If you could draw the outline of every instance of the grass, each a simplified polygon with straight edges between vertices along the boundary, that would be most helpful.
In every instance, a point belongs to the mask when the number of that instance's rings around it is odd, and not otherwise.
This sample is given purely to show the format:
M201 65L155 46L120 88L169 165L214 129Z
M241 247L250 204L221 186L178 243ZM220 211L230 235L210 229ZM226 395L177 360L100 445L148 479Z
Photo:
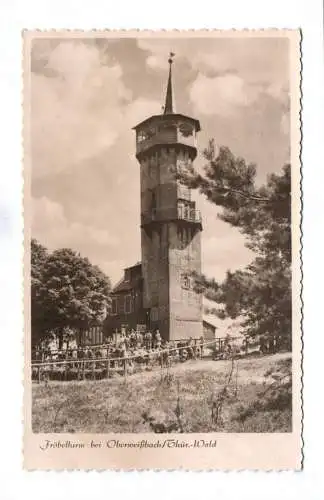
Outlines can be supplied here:
M157 372L134 375L126 380L116 379L97 381L69 382L51 382L47 385L32 384L33 397L32 418L34 432L74 433L116 433L165 432L180 428L184 432L290 432L292 412L291 393L291 356L287 354L275 355L239 360L237 367L235 362L232 379L224 396L220 415L217 422L211 418L213 403L218 402L231 368L231 361L218 361L204 360L197 362L188 362L175 367L168 372Z

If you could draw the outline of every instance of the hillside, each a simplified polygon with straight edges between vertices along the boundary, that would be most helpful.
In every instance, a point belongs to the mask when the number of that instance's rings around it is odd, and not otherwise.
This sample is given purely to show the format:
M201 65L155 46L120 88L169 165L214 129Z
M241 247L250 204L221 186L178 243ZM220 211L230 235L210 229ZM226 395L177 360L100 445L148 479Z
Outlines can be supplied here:
M32 415L34 432L121 433L132 432L291 432L291 354L284 353L268 356L242 359L237 362L204 360L187 362L168 370L133 375L125 380L121 378L98 381L68 382L52 382L47 385L33 384L33 404Z

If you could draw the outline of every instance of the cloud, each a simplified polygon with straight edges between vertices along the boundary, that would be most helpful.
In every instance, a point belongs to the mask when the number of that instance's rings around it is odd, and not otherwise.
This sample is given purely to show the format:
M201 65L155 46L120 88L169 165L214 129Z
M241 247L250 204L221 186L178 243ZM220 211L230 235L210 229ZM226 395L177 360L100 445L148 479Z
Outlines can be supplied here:
M148 57L146 61L147 66L148 66L153 69L164 69L167 67L166 64L166 57L154 55L152 55Z
M288 136L290 132L290 113L291 112L288 111L284 112L281 119L280 126L281 130L284 135Z
M199 74L190 89L189 95L197 113L202 113L208 115L218 115L227 116L232 114L239 108L245 107L249 106L257 100L259 96L259 89L255 87L247 85L245 81L239 76L232 74L211 78Z
M185 40L164 39L138 38L137 43L138 47L143 50L148 52L148 55L146 59L146 64L149 68L157 70L157 69L166 70L168 66L167 59L168 61L168 56L171 51L176 52L177 59L181 58L186 56Z
M195 82L187 82L190 98L197 111L206 115L227 116L254 104L263 97L272 98L278 105L286 105L288 98L289 77L288 68L288 41L283 38L239 38L230 36L226 38L154 39L144 38L138 40L138 46L143 50L147 51L146 65L151 69L160 69L167 70L167 57L170 50L176 53L175 63L180 72L189 73L188 66L195 74Z
M252 251L245 247L245 237L235 228L231 227L226 223L217 218L217 208L208 202L200 203L204 219L206 222L202 235L202 265L203 273L209 277L221 281L225 278L227 270L235 270L244 267L250 263L255 255Z
M42 71L32 73L31 88L31 122L33 170L34 177L63 170L111 146L116 140L123 123L123 106L131 100L131 91L125 87L122 81L122 70L120 65L107 66L104 62L103 57L98 47L77 41L62 41L54 47L46 43L42 46L43 40L39 40L32 55L34 64L38 61L42 62Z
M148 52L146 64L153 68L166 68L168 55L171 50L177 55L175 61L181 64L184 59L196 70L205 74L210 73L214 75L235 72L251 82L273 82L287 80L289 71L288 54L289 40L282 37L263 37L259 38L233 37L229 33L228 37L213 37L165 38L137 38L138 48Z
M34 211L32 234L49 248L70 247L78 251L100 266L115 282L120 278L124 267L134 264L140 257L140 167L135 157L135 135L132 127L144 119L161 111L161 98L168 71L167 58L170 50L176 52L174 77L175 93L181 110L201 119L203 129L199 144L202 148L209 137L215 137L219 143L229 145L234 153L256 162L265 174L281 165L288 137L284 135L287 94L286 57L282 46L256 41L249 45L245 40L190 40L145 38L137 40L133 50L120 39L112 46L105 43L91 43L86 39L77 41L41 39L33 46L32 103L32 152ZM239 233L217 219L215 207L200 198L198 208L202 209L204 228L202 235L204 273L222 280L227 268L235 269L250 260L243 238Z
M126 131L128 126L129 129L152 115L159 114L161 113L161 104L159 101L147 99L143 97L141 97L129 104L126 111L125 129Z
M51 200L44 196L33 200L32 227L36 238L40 232L43 238L46 233L46 242L51 249L66 245L71 241L79 247L83 245L85 241L90 241L101 246L115 246L119 243L119 239L107 230L101 229L88 225L77 222L71 222L66 217L62 205Z
M97 228L92 225L88 225L77 222L73 222L69 221L64 212L63 206L44 196L33 200L32 205L32 231L33 237L37 239L51 250L64 247L69 247L87 257L95 264L103 268L102 263L107 263L107 257L111 254L113 261L113 257L118 251L118 246L120 243L119 237L114 234L108 229L103 229Z
M279 83L277 82L269 85L265 88L265 93L283 105L287 105L289 101L289 88L286 82Z
M285 109L289 106L289 93L287 84L284 82L278 82L267 84L261 83L249 82L236 74L230 73L213 77L207 77L200 72L191 86L189 92L190 98L197 112L207 115L219 115L224 116L233 115L234 113L254 104L263 97L269 97Z

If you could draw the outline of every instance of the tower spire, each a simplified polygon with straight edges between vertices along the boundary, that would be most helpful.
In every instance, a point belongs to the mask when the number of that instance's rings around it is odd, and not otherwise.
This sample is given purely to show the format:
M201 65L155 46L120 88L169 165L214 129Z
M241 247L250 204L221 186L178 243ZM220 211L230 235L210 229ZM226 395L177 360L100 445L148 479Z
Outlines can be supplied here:
M173 100L172 79L172 69L173 57L176 55L172 52L170 52L168 61L169 65L169 74L167 88L165 104L164 109L164 114L171 114L174 112L173 107Z

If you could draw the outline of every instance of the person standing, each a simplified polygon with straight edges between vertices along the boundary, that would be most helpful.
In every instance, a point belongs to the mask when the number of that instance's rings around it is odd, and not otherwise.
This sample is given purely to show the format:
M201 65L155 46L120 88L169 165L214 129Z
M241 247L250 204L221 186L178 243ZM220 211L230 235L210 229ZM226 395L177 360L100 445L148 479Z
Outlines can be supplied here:
M162 340L159 330L156 330L155 335L155 347L156 349L160 349L161 347Z
M145 345L147 350L151 350L152 348L152 333L149 331L147 331L145 335Z
M204 351L204 337L202 336L201 335L199 343L200 351L200 359L202 359Z

